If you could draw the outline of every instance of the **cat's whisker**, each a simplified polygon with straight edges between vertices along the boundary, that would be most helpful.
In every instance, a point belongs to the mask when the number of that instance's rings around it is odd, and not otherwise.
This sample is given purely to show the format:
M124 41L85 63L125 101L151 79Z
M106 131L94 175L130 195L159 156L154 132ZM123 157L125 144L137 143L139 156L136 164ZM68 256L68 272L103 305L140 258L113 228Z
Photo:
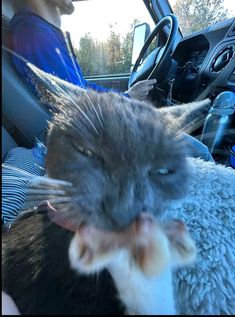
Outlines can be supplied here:
M35 163L34 166L35 166L39 169L45 172L46 170L46 169L38 164Z
M29 216L33 214L36 214L44 212L46 213L48 210L46 207L46 205L44 206L37 205L41 202L38 202L38 204L35 203L30 205L31 204L24 205L19 215L18 216L19 219ZM70 206L67 202L66 204L62 203L58 203L56 206L56 207L58 210L58 212L63 213L68 212Z
M67 97L74 105L80 111L90 124L98 135L99 135L99 133L97 129L90 119L86 114L73 100L69 95L69 94L62 89L54 80L53 82L54 84L61 93L61 97ZM45 80L36 70L34 65L26 59L17 53L3 45L2 44L2 48L6 51L15 56L24 62L37 73L37 75L41 80ZM87 97L101 126L102 128L103 126L103 122L98 114L97 110L95 108L87 93ZM102 116L102 114L101 109L99 103L98 105L99 109ZM83 84L83 86L82 88L86 90L86 89ZM73 57L72 59L73 63L74 63ZM78 76L80 75L77 72ZM62 111L60 108L59 111Z
M37 189L30 188L28 192L28 193L32 195L32 194L37 195L44 195L42 194L47 195L45 194L52 195L65 195L66 192L63 190L46 189L40 188L35 188Z
M62 186L70 188L74 185L72 183L64 180L51 178L46 176L40 176L36 179L32 180L31 185L32 187L36 187L38 186L42 187L42 186L46 187L48 186L57 188L60 187L64 187Z
M57 209L61 211L66 209L67 211L68 207L71 207L71 198L69 197L64 197L59 200L58 198L44 197L41 198L43 199L32 199L29 197L27 201L26 200L22 208L22 211L30 210L34 210L35 212L38 208L40 210L44 208L47 209L46 204L42 206L42 202L49 202L57 211Z
M47 194L49 195L43 194L45 195L38 195L30 194L30 192L27 198L27 202L33 203L34 201L34 203L38 201L40 202L44 201L48 201L52 199L59 198L64 199L66 199L64 198L68 196L56 195L52 195L54 196ZM66 201L71 201L71 197L68 197Z
M98 105L100 113L102 120L103 123L104 121L104 119L101 107L99 103L98 104ZM103 129L103 126L102 127Z
M39 188L34 190L30 189L29 188L28 195L29 199L32 200L33 198L38 199L40 199L40 196L44 201L47 197L48 199L53 198L70 198L71 200L71 194L64 191L63 190L59 191L52 190L49 188L45 190L41 190L41 188Z
M77 108L88 121L98 135L99 133L95 126L92 122L88 116L74 101L69 94L64 90L52 79L51 80L54 85L54 90L56 87L57 91L56 93L63 99L65 97L67 97L75 107L76 108ZM33 70L41 80L45 80L35 68L34 65L33 65L30 63L29 67L33 69ZM62 109L59 109L60 112L62 112Z
M103 118L100 105L98 102L98 106L101 116L101 118L99 115L96 109L96 108L93 103L88 94L87 89L86 91L85 87L83 87L85 91L85 93L90 105L91 105L92 110L94 111L95 115L96 116L101 127L102 129L104 126L104 124L102 120ZM90 111L91 115L93 115L92 111ZM88 110L91 110L89 109L91 108L87 107Z
M88 116L78 105L78 104L75 103L69 94L65 93L67 94L62 96L64 96L68 98L69 98L69 99L73 104L83 115L88 121L95 131L97 135L98 134L99 136L99 133L97 129ZM58 86L60 90L62 90L58 85L56 86Z
M84 117L86 118L89 123L93 128L95 132L99 135L99 133L97 129L88 116L75 102L68 93L64 90L57 84L55 80L51 79L51 80L56 88L57 89L57 93L60 92L62 98L64 97L68 98L75 107L75 108L79 110ZM45 80L40 74L37 70L33 64L29 63L28 64L28 65L37 75L42 81ZM61 109L58 110L61 112Z
M83 89L86 91L86 88L83 83L81 76L78 72L76 66L76 65L73 54L71 51L70 45L69 45L68 40L65 35L64 38L66 42L71 59L75 70L79 80L81 84ZM103 123L97 112L95 107L88 94L86 92L87 98L91 106L94 111L99 122L101 126L102 129L103 127ZM102 117L101 108L100 110L101 115ZM99 108L100 108L99 102L98 104Z
M198 118L195 119L191 121L191 122L184 126L183 131L188 134L190 134L198 128L202 126L203 125L205 120L205 116L203 115L199 115Z
M72 196L65 193L64 195L58 194L60 195L50 193L47 194L46 192L41 194L39 193L40 194L35 193L31 193L29 192L27 199L27 201L40 200L40 199L44 201L45 200L54 199L61 199L65 201L70 201Z
M40 144L46 151L47 148L45 144L40 140L39 140L37 136L34 137L34 138L37 143L41 143Z
M53 200L55 205L56 204L58 198L58 202L62 202L60 201L66 202L70 202L72 198L70 197L72 196L64 195L54 195L50 194L46 195L39 195L29 194L27 198L27 203L30 203L38 201L42 202L43 201L49 201Z
M71 197L62 197L60 198L49 198L48 200L50 203L54 205L55 204L69 202L71 202Z

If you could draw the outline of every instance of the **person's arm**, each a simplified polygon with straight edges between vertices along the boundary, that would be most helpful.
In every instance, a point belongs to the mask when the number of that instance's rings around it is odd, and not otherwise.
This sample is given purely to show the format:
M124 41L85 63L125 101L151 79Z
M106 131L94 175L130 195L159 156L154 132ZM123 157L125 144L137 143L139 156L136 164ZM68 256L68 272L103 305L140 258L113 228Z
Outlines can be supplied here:
M107 92L111 91L121 93L120 91L114 89L110 89L88 82L84 77L75 56L69 50L66 45L66 41L62 38L62 33L56 31L52 28L45 25L40 21L38 23L35 19L22 24L19 29L14 30L13 35L13 43L15 52L42 70L46 72L54 75L73 84L77 85L85 89L89 88L101 92ZM28 75L28 70L25 66L25 62L13 55L13 61L18 71L22 77L26 79ZM125 96L129 96L127 94L123 93Z
M13 35L13 40L15 51L24 58L42 70L46 72L54 75L73 84L77 85L85 89L89 88L101 92L107 92L112 91L121 94L125 96L142 100L146 98L148 93L153 87L155 80L147 80L139 82L124 93L114 89L110 89L91 83L84 79L82 72L74 55L69 50L66 45L61 33L41 22L37 22L34 18L34 20L22 24L19 28L14 30ZM28 69L25 65L25 62L13 55L13 61L19 73L24 79L28 79ZM33 84L29 81L31 88L35 91Z
M58 77L62 79L86 89L86 83L81 73L80 67L77 64L70 56L67 48L60 35L51 28L36 24L30 23L26 23L21 26L19 30L16 30L13 36L14 51L42 70ZM25 78L27 75L27 69L24 61L13 55L13 61L19 73Z

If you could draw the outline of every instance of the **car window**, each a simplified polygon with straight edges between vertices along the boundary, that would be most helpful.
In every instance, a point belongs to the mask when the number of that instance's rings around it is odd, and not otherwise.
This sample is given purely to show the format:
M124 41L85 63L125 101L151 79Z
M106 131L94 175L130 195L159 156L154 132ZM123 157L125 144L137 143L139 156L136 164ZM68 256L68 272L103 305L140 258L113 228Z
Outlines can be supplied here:
M177 16L182 34L185 36L213 25L226 19L235 16L235 0L209 0L211 1L203 0L169 0L169 2L175 15Z
M71 16L62 16L62 30L70 32L73 46L83 73L86 77L90 76L128 74L130 73L131 63L132 43L133 39L132 37L134 25L141 23L146 22L152 27L154 24L150 15L142 0L91 0L85 1L74 2L75 10Z

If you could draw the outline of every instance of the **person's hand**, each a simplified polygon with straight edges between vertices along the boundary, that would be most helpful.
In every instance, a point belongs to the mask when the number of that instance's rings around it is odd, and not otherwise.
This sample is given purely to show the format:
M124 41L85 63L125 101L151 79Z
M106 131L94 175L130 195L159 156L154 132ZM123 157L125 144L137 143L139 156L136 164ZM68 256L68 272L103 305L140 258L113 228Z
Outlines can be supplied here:
M132 98L140 100L144 100L147 98L149 91L153 89L154 88L154 84L156 84L156 79L148 79L150 80L146 80L140 81L133 85L129 90L124 93L126 93Z
M13 300L9 295L2 291L2 315L20 315L20 313L16 305Z

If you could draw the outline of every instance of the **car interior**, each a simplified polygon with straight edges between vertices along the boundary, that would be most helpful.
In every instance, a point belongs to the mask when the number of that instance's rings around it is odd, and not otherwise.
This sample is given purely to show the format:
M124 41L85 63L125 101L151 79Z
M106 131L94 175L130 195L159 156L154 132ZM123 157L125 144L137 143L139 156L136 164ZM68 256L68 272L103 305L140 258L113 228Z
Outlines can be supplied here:
M36 137L40 140L43 140L47 120L50 119L51 115L26 85L18 75L11 60L10 52L7 49L11 50L11 36L9 26L9 22L14 13L10 1L3 0L2 5L2 68L2 125L2 161L10 149L16 146L24 146L29 148L33 146L35 137Z
M159 49L154 50L142 63L140 69L135 74L135 78L128 83L132 84L139 80L146 79L150 77L159 79L159 84L153 92L151 98L161 95L162 100L168 100L170 91L170 104L186 103L195 100L201 100L205 98L210 98L212 102L211 109L215 111L210 111L203 125L192 133L210 148L209 149L216 161L229 166L230 162L229 158L231 154L230 150L235 143L235 122L234 118L235 104L235 18L231 18L183 38L172 48L173 52L167 52L162 71L160 67L155 68L154 62L159 55ZM9 28L9 22L13 15L11 0L2 0L2 102L3 106L2 111L2 162L8 150L18 145L29 148L33 146L35 138L44 141L47 122L52 117L48 110L34 95L18 75L11 60L11 36ZM157 77L164 73L164 78ZM220 95L225 92L225 97Z

